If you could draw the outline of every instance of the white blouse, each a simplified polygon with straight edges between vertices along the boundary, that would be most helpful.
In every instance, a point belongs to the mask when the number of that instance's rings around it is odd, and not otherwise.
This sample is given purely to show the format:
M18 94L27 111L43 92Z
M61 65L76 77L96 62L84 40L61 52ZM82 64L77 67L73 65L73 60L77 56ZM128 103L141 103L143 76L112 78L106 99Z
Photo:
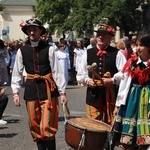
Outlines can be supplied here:
M123 73L120 72L120 74L119 72L117 77L116 75L116 79L121 81L120 82L118 93L117 96L116 103L115 105L119 107L121 105L125 105L126 103L127 96L130 88L132 79L131 76L128 75L128 70L124 70L126 71ZM136 64L138 64L142 62L143 61L139 58L141 57L138 57L138 60ZM143 62L146 66L148 65L147 62L148 61L144 62Z

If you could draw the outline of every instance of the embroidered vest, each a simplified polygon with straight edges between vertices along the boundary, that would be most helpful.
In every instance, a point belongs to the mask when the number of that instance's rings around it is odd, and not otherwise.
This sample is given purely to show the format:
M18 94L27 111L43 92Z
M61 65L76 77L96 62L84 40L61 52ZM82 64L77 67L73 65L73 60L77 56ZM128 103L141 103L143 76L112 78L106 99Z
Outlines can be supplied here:
M49 59L49 54L48 56L49 50L49 46L43 42L41 41L40 41L38 46L36 47L32 47L28 44L27 44L21 48L21 51L23 59L23 63L25 67L26 72L29 74L37 74L43 76L49 74L47 73L51 73L51 69ZM46 85L44 80L32 79L27 79L26 84L25 82L25 86L24 99L27 100L43 100L47 99ZM57 88L55 91L51 93L52 97L59 96Z
M97 64L96 72L102 77L108 70L111 74L111 76L112 76L119 71L117 70L116 65L116 56L118 52L118 50L116 48L109 46L106 48L107 54L108 55L104 55L99 57L97 55L97 48L93 48L88 50L87 53L87 65L92 65L93 62L96 62ZM104 87L99 87L93 88L87 87L87 92L86 103L90 105L98 105L100 100L100 105L104 106L105 105L106 97L106 88ZM92 74L90 71L88 76L92 78ZM116 89L115 95L117 94L117 90Z

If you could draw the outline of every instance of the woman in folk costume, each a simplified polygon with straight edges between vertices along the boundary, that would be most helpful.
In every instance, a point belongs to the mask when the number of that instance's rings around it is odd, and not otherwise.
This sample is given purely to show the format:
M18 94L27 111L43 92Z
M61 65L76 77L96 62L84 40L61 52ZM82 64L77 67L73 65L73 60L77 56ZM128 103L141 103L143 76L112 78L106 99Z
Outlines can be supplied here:
M28 114L30 131L33 139L37 144L38 150L56 150L55 137L58 127L58 121L59 107L58 98L60 94L61 103L66 103L67 101L65 94L66 82L60 66L56 57L55 50L53 47L40 40L41 35L45 34L45 29L42 25L41 21L35 18L30 18L32 19L27 20L25 24L21 26L24 33L28 36L28 40L24 46L18 49L15 62L14 67L12 74L12 80L11 84L14 100L14 104L19 107L20 105L19 91L21 87L22 74L24 67L27 74L26 77L25 85L24 98L26 103L26 107Z
M69 77L68 73L68 69L70 69L70 64L69 53L67 53L64 49L64 44L58 44L58 52L57 50L56 55L61 66L63 74L64 74L67 85L68 83L68 75Z
M131 150L134 149L139 149L136 147L141 147L145 150L150 144L150 34L141 34L137 40L137 48L136 46L138 57L136 54L132 54L131 57L124 66L124 67L121 74L120 72L120 78L122 75L122 80L121 80L117 97L115 110L114 111L114 115L116 115L116 121L114 127L114 135L113 140L115 144L115 145L119 145L121 147L126 150L127 149Z

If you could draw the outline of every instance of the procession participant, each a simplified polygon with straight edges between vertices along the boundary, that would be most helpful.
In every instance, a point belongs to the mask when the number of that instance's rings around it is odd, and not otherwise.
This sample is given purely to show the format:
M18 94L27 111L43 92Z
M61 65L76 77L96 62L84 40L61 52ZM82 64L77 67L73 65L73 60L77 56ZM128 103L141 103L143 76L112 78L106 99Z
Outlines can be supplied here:
M95 47L91 49L90 49L83 54L82 60L80 64L80 67L78 72L77 77L78 82L85 82L88 86L87 85L86 100L86 107L87 117L89 118L93 118L98 120L102 120L107 123L110 123L112 120L113 111L115 104L115 95L116 97L118 87L115 85L107 87L106 86L101 84L100 86L96 84L96 83L92 78L92 72L88 71L87 68L88 65L92 66L93 62L97 64L97 68L95 70L98 75L102 77L106 75L108 77L112 76L117 72L122 69L123 65L125 64L126 60L123 54L115 48L110 46L110 43L111 39L115 34L115 30L111 26L103 24L101 24L98 29L98 30L94 31L97 33L96 38L97 42ZM108 76L106 74L106 72L110 75ZM97 77L94 79L98 79ZM100 77L99 80L101 80Z
M13 93L14 103L16 106L20 106L20 100L19 91L21 87L22 73L24 67L27 74L26 76L24 96L25 101L29 119L29 123L30 131L34 141L37 143L38 150L56 150L55 135L57 131L58 127L58 119L59 107L58 98L60 94L61 103L66 103L67 101L65 94L66 83L64 77L64 76L55 54L55 50L52 47L40 40L41 35L45 34L45 29L42 25L41 21L36 18L28 19L21 29L28 36L28 40L25 45L18 50L16 55L16 59L14 67L12 74L12 80L11 85Z
M69 55L64 49L64 44L58 44L58 51L56 51L56 55L59 62L61 66L63 73L64 74L66 83L68 84L68 80L69 76L68 71L70 68L70 62Z
M137 55L135 54L131 55L131 57L124 66L121 74L120 75L121 80L117 97L116 102L116 106L114 111L114 115L116 115L116 121L114 126L114 130L113 143L118 146L121 147L126 150L128 149L132 150L133 149L138 149L139 146L141 149L145 149L150 148L150 137L150 123L149 125L150 119L150 65L150 34L141 34L138 38L136 44L137 45L136 49Z
M68 53L69 53L69 51L68 47L67 42L64 38L60 38L59 43L60 44L64 44L64 51Z
M48 32L46 31L45 30L45 34L41 35L41 40L44 42L48 44Z
M90 43L87 47L87 50L94 47L96 44L96 39L93 37L90 38Z
M83 55L86 50L87 50L86 47L85 48L82 40L77 40L76 42L76 46L73 52L74 52L74 64L73 62L75 69L75 70L78 75L79 68L81 64L82 58ZM80 82L78 82L78 86L80 87L85 86Z

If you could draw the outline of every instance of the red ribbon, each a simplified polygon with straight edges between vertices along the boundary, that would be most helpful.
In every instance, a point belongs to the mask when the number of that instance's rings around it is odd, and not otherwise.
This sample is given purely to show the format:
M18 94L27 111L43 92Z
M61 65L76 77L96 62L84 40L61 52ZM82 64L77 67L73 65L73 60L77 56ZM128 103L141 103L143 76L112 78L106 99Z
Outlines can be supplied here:
M131 54L131 58L129 59L128 60L125 64L122 70L123 74L125 71L126 70L128 70L128 75L131 75L132 71L131 66L132 68L132 63L135 62L139 61L138 60L138 56L135 54Z
M107 53L105 50L100 50L97 52L97 56L100 56L105 55L106 57Z
M20 25L19 25L21 28L25 26L25 24L24 23L20 23Z
M128 71L128 75L132 77L132 78L136 78L138 80L139 84L143 84L143 83L148 81L150 73L150 66L149 68L150 64L150 58L147 62L147 66L146 68L142 70L138 67L133 69L133 70L131 69L133 62L137 63L138 59L138 56L136 54L132 54L130 59L128 60L124 66L124 68L122 70L123 74L126 70Z

